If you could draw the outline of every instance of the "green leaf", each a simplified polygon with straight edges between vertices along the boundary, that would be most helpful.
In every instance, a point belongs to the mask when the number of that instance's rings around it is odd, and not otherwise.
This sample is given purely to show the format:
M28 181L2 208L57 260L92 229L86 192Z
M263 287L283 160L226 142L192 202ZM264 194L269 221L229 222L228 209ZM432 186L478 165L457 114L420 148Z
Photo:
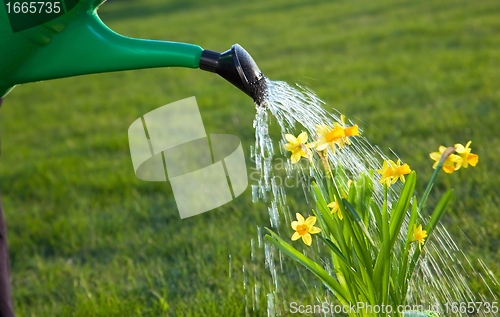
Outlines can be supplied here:
M389 229L388 203L387 196L387 187L384 183L384 199L382 213L381 237L382 237L380 250L375 263L373 276L374 284L377 290L377 293L380 294L382 304L383 303L387 303L389 296L389 284L391 265L391 252Z
M314 274L321 280L334 292L336 296L343 304L347 304L351 301L350 297L347 293L334 278L320 266L316 263L294 248L282 239L272 231L267 228L266 227L267 231L273 236L266 235L266 239L274 245L279 249L292 258L300 263Z
M335 170L335 178L339 184L347 184L348 180L348 178L342 165L338 164Z
M369 170L369 174L361 173L358 177L356 181L356 191L357 195L356 200L356 206L358 210L360 215L362 218L365 225L368 225L370 213L369 209L371 204L373 192L373 170Z
M404 187L401 193L395 208L391 213L390 230L391 250L397 239L405 216L411 201L413 194L415 186L416 180L416 172L412 171L409 175L407 179Z
M344 218L344 228L346 229L351 241L353 245L351 252L352 255L356 253L359 258L364 269L368 271L370 276L373 274L373 261L370 252L368 248L367 241L369 239L360 227L365 227L362 221L352 205L345 201L345 205L351 207L346 210ZM352 213L353 209L355 214L354 216ZM353 258L353 263L356 264L354 261L354 255ZM357 217L357 220L354 219Z
M344 238L342 233L342 229L338 222L333 219L331 215L330 209L328 208L323 196L320 190L314 181L312 184L313 193L319 212L318 216L321 216L321 221L325 223L326 227L329 232L335 239L339 244L343 251L347 250Z
M407 277L408 263L408 258L409 252L413 238L413 226L415 225L418 215L418 210L417 206L418 206L416 197L414 197L410 219L408 225L408 227L406 239L406 243L402 247L401 253L402 255L402 261L400 261L400 266L398 272L398 279L399 289L401 289L401 295L405 297L401 299L403 303L406 296L408 283Z
M352 255L351 253L352 260L354 267L357 271L360 271L360 260L358 256L357 255L356 250L357 248L353 245L352 244L351 249ZM351 241L351 243L354 243L354 241Z
M360 216L357 212L355 208L347 201L344 198L344 203L347 209L354 218L359 227L372 246L376 246L370 235L363 221Z
M362 276L366 286L365 286L368 291L368 296L372 305L374 305L378 304L376 300L376 293L375 291L373 282L371 277L366 270L362 267L360 267Z
M334 229L331 233L339 243L341 250L346 254L350 253L348 245L346 243L347 239L344 234L343 226L340 224L340 220L338 218L334 220L331 215L330 210L326 205L326 203L323 204L325 205L328 211L324 213L325 222L327 223L330 228L331 225ZM335 182L329 184L329 191L333 191L335 198L339 205L340 210L344 210L344 206L342 201L339 195L338 189ZM324 203L324 198L319 189L313 182L313 192L315 195L315 197L320 197Z
M413 237L413 226L415 225L418 215L418 210L417 206L418 206L416 197L414 197L410 219L408 225L407 235L406 240L406 249L410 245Z
M421 248L424 248L436 226L446 210L450 203L453 196L453 189L451 189L445 193L435 208L430 220L427 225L425 230L427 231L427 237L424 244ZM418 261L421 254L420 248L417 248L412 258L408 272L408 281L412 277L415 267Z
M347 190L348 194L347 198L348 197L347 201L352 205L356 205L357 195L356 187L352 182L351 185Z
M338 247L328 239L320 237L333 252L337 255L339 259L341 259L345 266L344 266L348 271L343 274L353 276L356 281L356 284L358 287L366 296L371 298L374 293L374 289L368 290L367 287L367 283L363 280L363 276L357 271L352 266L347 259L342 253Z
M445 193L440 201L436 207L431 217L431 218L426 227L427 234L430 235L436 227L450 203L452 198L453 198L453 189L451 189Z
M379 239L379 241L382 241L383 237L382 236L382 214L380 208L377 204L376 202L372 201L371 205L373 213L375 218L376 224L376 229L378 229Z
M355 186L356 188L356 197L355 204L354 204L357 208L361 217L365 223L366 225L365 218L368 211L365 198L366 192L366 177L364 173L362 173L357 177ZM353 186L354 188L354 185L350 185Z
M348 260L343 254L341 250L330 240L321 236L319 236L332 251L349 267L352 267Z

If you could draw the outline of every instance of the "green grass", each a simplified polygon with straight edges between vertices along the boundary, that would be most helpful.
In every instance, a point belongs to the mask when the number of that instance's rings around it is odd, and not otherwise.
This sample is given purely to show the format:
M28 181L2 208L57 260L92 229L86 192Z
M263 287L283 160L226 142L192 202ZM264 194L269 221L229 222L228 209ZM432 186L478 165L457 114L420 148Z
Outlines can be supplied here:
M138 181L133 172L127 140L127 128L137 117L160 106L195 95L208 133L230 133L242 138L247 158L253 138L253 104L248 97L215 75L196 70L171 68L93 75L19 86L9 94L0 112L3 151L0 160L0 186L8 229L15 305L18 316L243 316L245 307L242 266L264 265L263 260L252 264L250 240L257 238L257 226L268 226L267 206L251 203L251 189L232 202L213 211L180 221L169 184ZM368 139L388 153L390 147L420 175L417 187L421 193L433 170L428 154L443 145L472 141L473 152L480 156L478 166L439 177L430 201L452 186L457 195L443 221L459 246L473 259L480 258L500 277L499 157L500 153L500 71L500 5L497 0L377 1L314 1L282 0L241 2L227 1L184 1L144 0L140 1L109 1L99 11L103 20L118 33L134 37L195 43L207 49L224 51L237 42L247 49L270 79L301 83L311 88L331 106L358 123ZM477 276L471 275L470 283L476 292L487 292ZM299 297L300 284L290 290L289 301ZM228 275L231 254L232 276ZM292 209L301 202L290 201Z

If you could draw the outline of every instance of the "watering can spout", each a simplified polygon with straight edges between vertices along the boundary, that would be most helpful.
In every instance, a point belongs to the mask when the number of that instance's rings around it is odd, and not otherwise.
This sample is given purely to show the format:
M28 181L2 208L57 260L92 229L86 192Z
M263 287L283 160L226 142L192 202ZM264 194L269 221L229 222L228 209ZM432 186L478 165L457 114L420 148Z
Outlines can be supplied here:
M252 98L257 105L263 106L266 98L266 79L253 59L250 54L239 45L235 43L230 49L223 53L220 53L208 50L204 50L201 56L199 64L199 68L206 71L213 72L218 74L244 92Z
M63 15L38 26L20 30L7 23L6 13L0 7L0 43L9 49L0 50L0 98L6 95L15 85L32 82L90 74L127 70L161 67L177 67L198 68L217 73L250 96L258 104L262 104L265 97L265 78L250 55L238 44L233 45L231 49L221 54L213 51L203 50L200 46L183 43L134 39L117 34L106 26L97 15L97 7L106 0L80 0Z

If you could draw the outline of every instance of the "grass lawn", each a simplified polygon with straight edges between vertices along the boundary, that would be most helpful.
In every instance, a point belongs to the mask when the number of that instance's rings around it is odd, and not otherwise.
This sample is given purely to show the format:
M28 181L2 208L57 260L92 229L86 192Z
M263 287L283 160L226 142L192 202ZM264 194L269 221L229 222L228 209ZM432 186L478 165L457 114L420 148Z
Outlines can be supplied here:
M263 203L253 204L250 188L233 202L201 215L180 221L170 184L142 182L134 176L126 132L136 118L167 103L196 95L207 132L235 134L242 140L247 158L254 138L252 123L255 112L251 99L217 76L199 70L170 68L143 70L85 76L19 86L8 95L0 112L2 151L0 158L0 187L8 228L15 313L22 316L245 316L245 293L242 267L265 266L263 261L251 261L251 239L257 239L257 226L270 226L267 208ZM105 3L99 11L104 22L119 33L133 37L193 43L220 52L239 42L254 58L268 78L309 86L328 104L358 123L367 138L388 153L391 149L419 173L419 193L433 172L428 154L441 146L472 141L473 153L479 154L479 165L450 175L441 174L435 189L440 193L453 186L457 196L443 221L460 248L468 254L474 267L480 270L479 257L499 278L500 274L500 158L500 3L496 0L458 0L414 1L380 0L333 1L261 0L242 2L228 1L116 0ZM469 283L477 293L488 293L477 275L470 274ZM289 289L290 301L304 295L299 284ZM266 315L265 306L254 315ZM500 285L491 289L500 295ZM290 207L301 205L291 200Z

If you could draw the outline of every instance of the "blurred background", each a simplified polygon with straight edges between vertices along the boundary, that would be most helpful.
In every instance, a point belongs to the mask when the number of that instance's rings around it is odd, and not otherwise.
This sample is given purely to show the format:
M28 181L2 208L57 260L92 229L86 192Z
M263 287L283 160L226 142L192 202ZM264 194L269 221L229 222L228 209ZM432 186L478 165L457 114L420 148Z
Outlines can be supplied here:
M251 187L233 202L206 213L180 221L169 183L143 182L134 176L127 139L128 126L138 117L160 106L195 95L208 133L234 134L242 140L247 161L251 167L249 147L254 141L253 119L255 112L252 100L220 77L200 70L172 68L143 70L83 76L18 86L8 95L0 111L1 140L0 187L8 230L15 309L18 316L245 316L244 267L263 266L264 261L251 261L251 239L257 239L257 228L270 225L265 203L252 204ZM470 0L402 1L396 0L316 1L282 0L230 1L114 0L106 3L98 10L103 21L114 31L130 37L185 42L222 52L236 42L244 46L268 78L306 86L317 93L329 110L336 109L358 124L366 138L389 155L392 150L419 173L418 192L422 192L433 171L429 155L441 145L450 146L472 140L472 152L479 155L478 166L447 175L441 174L431 200L453 186L457 195L443 221L458 246L470 257L472 265L480 270L479 258L500 277L500 190L500 124L500 3L495 0ZM467 280L475 292L489 294L479 275L471 273ZM299 284L290 288L290 300L308 296ZM301 196L288 197L291 208L301 206ZM265 307L249 314L267 315ZM491 285L491 291L500 295L500 286ZM272 132L276 138L280 137L275 123ZM313 279L305 269L300 273Z

